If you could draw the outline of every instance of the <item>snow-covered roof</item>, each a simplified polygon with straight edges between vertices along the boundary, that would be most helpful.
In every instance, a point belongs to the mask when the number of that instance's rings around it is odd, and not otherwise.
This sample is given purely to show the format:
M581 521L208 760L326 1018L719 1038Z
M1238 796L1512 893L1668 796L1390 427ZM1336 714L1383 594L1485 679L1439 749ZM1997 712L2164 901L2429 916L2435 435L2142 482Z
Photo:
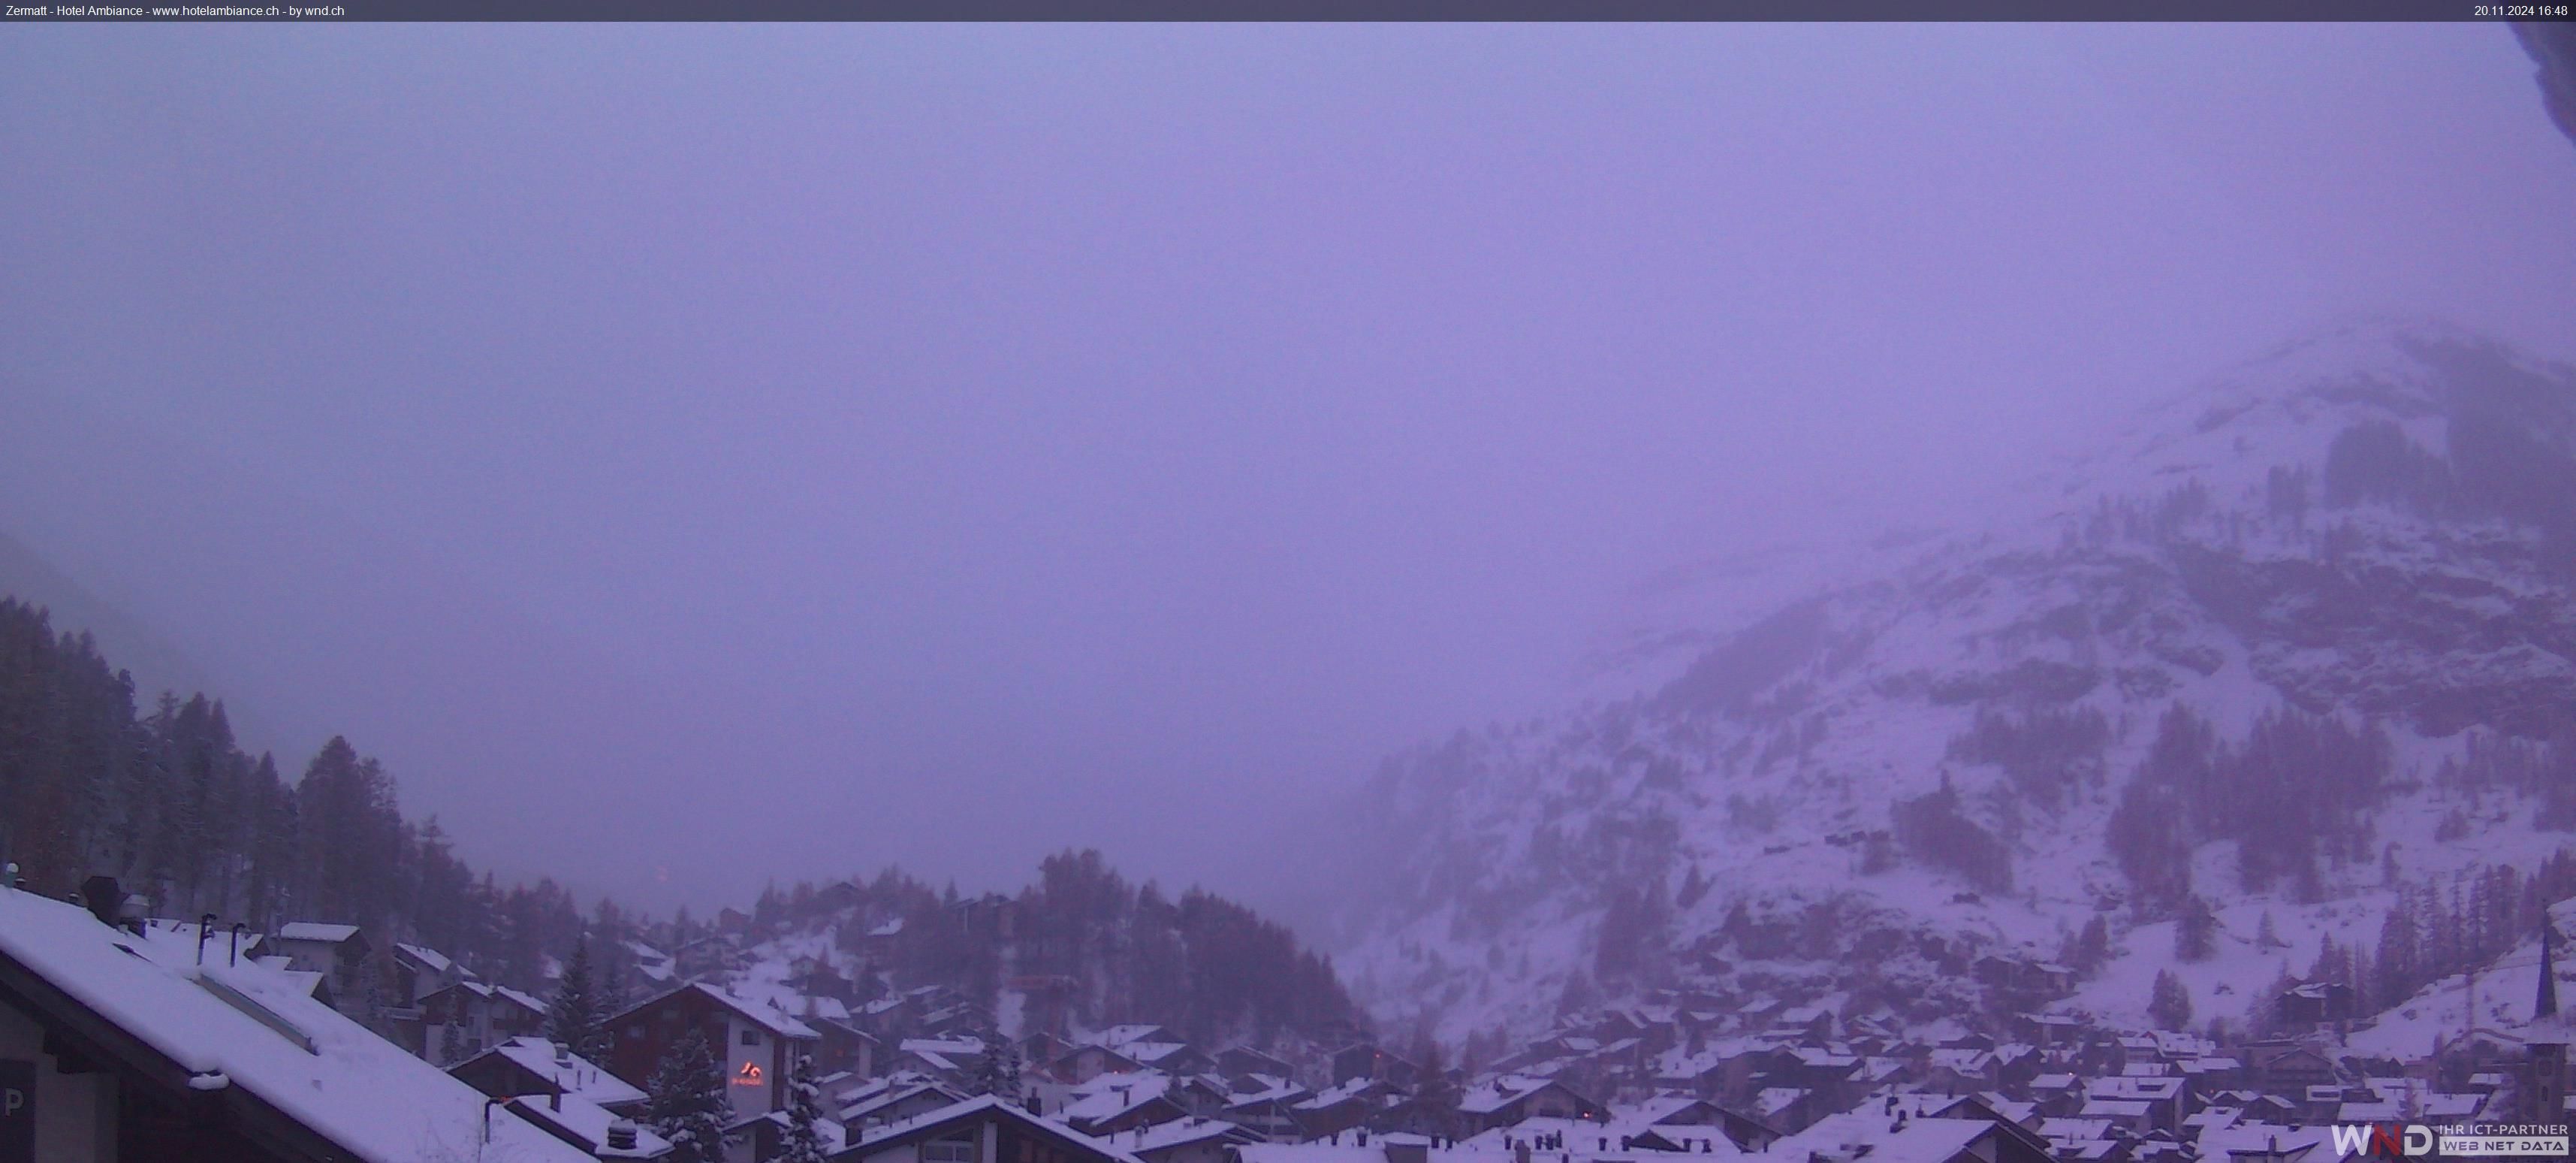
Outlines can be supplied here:
M1109 1027L1077 1040L1114 1048L1124 1046L1129 1043L1154 1039L1165 1032L1162 1026L1145 1023L1128 1023Z
M202 921L153 918L145 922L147 928L156 938L167 935L183 937L193 945L199 939ZM229 960L236 954L236 939L228 928L217 926L207 932L206 949L209 957L222 956ZM251 957L264 938L263 934L245 929L238 938L238 956Z
M1173 1120L1138 1129L1118 1137L1113 1141L1135 1153L1158 1151L1199 1142L1230 1137L1249 1140L1252 1135L1239 1125L1219 1120L1192 1117Z
M1074 1089L1072 1098L1057 1112L1068 1123L1088 1123L1113 1118L1164 1095L1173 1081L1168 1076L1151 1073L1118 1073L1100 1075Z
M963 1101L967 1096L937 1080L906 1071L840 1093L834 1097L841 1107L839 1117L845 1123L858 1123L880 1110L926 1093L934 1094L950 1103Z
M358 935L359 929L355 925L309 922L290 922L280 926L277 936L279 940L308 941L326 943L337 943L346 941Z
M584 1058L571 1054L556 1043L541 1037L518 1037L507 1040L485 1052L503 1057L572 1094L604 1107L644 1102L648 1096L645 1092Z
M1293 1109L1321 1111L1371 1091L1379 1085L1374 1079L1363 1076L1350 1079L1321 1091L1306 1099L1295 1104Z
M985 1053L985 1046L981 1038L965 1037L946 1038L904 1038L897 1047L901 1051L919 1054L933 1054L945 1057L975 1056Z
M2202 1133L2195 1144L2201 1159L2221 1163L2234 1154L2270 1154L2275 1152L2297 1158L2305 1151L2312 1160L2334 1159L2334 1154L2327 1142L2331 1127L2325 1124L2294 1127L2257 1121L2239 1123L2223 1128L2213 1128Z
M864 1152L871 1146L914 1135L950 1123L978 1116L987 1111L1110 1157L1113 1163L1142 1163L1132 1154L1107 1140L1084 1134L1059 1120L1034 1114L996 1095L982 1095L867 1130L844 1149Z
M1643 1125L1655 1125L1698 1106L1707 1105L1705 1101L1693 1095L1666 1092L1653 1095L1633 1105L1613 1110L1614 1120L1634 1122Z
M1829 1158L1851 1157L1853 1146L1867 1145L1869 1163L1951 1163L1984 1137L1998 1132L1998 1125L1982 1119L1923 1118L1892 1120L1871 1113L1849 1112L1829 1116L1804 1130L1772 1144L1771 1152L1784 1159L1807 1159L1816 1154Z
M765 1027L772 1033L788 1038L819 1038L819 1033L802 1021L771 1004L763 1004L744 997L728 989L699 981L683 988L695 989L720 1002L741 1016Z
M2044 1138L2054 1141L2072 1142L2096 1140L2107 1137L2115 1124L2114 1120L2106 1118L2050 1117L2042 1120L2038 1132Z
M1793 1104L1805 1098L1809 1092L1802 1088L1786 1087L1770 1087L1761 1089L1755 1096L1754 1107L1756 1113L1767 1117L1779 1114Z
M533 1122L553 1125L595 1148L604 1143L609 1124L621 1116L575 1095L564 1095L558 1099L553 1097L525 1096L513 1099L509 1105L514 1113ZM629 1120L637 1126L636 1155L650 1157L669 1149L669 1141L658 1135L643 1120Z
M1256 1089L1231 1093L1227 1100L1229 1108L1295 1099L1308 1093L1305 1087L1293 1081L1257 1073L1249 1076Z
M1418 1144L1428 1143L1417 1136L1386 1135L1372 1137L1368 1147L1327 1142L1289 1143L1246 1143L1233 1149L1241 1163L1386 1163L1386 1144L1411 1139ZM1426 1163L1513 1163L1515 1155L1508 1151L1485 1148L1451 1147L1426 1149ZM1573 1152L1570 1157L1578 1159L1589 1158L1588 1153Z
M828 1117L818 1117L813 1124L826 1154L834 1153L843 1149L846 1143L846 1129L843 1124ZM743 1133L753 1124L767 1122L784 1131L789 1127L788 1113L781 1109L747 1116L736 1120L727 1127L728 1133Z
M1488 1114L1500 1111L1557 1083L1553 1079L1525 1074L1508 1074L1483 1082L1469 1090L1459 1101L1458 1110L1470 1114Z
M453 961L441 953L425 946L405 943L396 943L394 949L400 955L416 962L433 972L444 974L454 967Z
M412 1163L427 1158L479 1156L488 1163L584 1163L587 1156L531 1125L495 1117L486 1128L485 1096L306 995L277 973L253 964L194 964L194 944L144 938L103 925L85 909L20 891L0 890L0 953L190 1075L189 1087L202 1091L237 1090L249 1101L275 1109L357 1159L378 1163Z

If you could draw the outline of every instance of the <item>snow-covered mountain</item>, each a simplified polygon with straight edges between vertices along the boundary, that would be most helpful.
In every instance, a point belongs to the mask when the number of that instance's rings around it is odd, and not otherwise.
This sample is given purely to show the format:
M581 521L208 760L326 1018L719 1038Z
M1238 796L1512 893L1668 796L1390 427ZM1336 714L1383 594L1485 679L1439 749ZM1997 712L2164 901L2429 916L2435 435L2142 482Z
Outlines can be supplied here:
M2241 1020L2270 982L2308 969L2323 939L2369 950L2400 891L2445 893L2465 871L2502 863L2530 871L2576 827L2576 369L2534 361L2452 327L2374 323L2332 328L2218 376L2141 417L2113 447L2055 465L1954 532L1892 539L1824 567L1795 554L1666 588L1663 620L1625 639L1597 700L1525 721L1467 733L1393 757L1344 816L1349 863L1368 887L1347 917L1339 966L1361 1000L1400 1025L1427 1018L1444 1038L1544 1027L1564 1006L1673 983L1743 995L1845 996L1925 1015L2013 1005L1958 968L1980 954L2087 961L2072 994L2043 1003L2144 1023L2154 975L2173 969L2202 1020ZM2213 913L2208 952L2177 960L2175 926ZM2108 944L2085 955L2080 936L2098 916Z

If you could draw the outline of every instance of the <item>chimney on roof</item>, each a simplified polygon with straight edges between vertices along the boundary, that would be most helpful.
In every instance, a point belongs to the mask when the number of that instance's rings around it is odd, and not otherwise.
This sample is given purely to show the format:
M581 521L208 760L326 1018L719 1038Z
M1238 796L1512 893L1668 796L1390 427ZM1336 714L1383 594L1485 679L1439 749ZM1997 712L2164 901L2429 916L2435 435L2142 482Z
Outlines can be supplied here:
M83 881L80 888L81 903L103 924L114 927L119 923L124 895L116 878L104 875L93 875Z
M611 1121L607 1126L604 1145L610 1149L628 1151L637 1150L637 1126L630 1119L619 1118Z

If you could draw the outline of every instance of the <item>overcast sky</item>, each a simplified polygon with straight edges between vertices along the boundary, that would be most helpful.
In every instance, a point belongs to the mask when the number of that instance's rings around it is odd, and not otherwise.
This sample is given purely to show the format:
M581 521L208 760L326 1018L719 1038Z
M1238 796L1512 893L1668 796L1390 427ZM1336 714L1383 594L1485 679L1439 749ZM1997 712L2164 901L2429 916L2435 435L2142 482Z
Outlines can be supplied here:
M2501 27L2330 27L291 28L10 26L0 57L0 529L173 639L296 770L331 731L388 761L413 812L437 812L470 860L659 906L746 899L764 881L902 865L973 888L1015 886L1048 850L1097 845L1132 873L1277 899L1304 871L1282 832L1406 743L1552 704L1584 649L1659 570L1790 540L1937 519L2150 397L2316 323L2354 312L2444 317L2561 358L2576 354L2576 150L2545 121L2527 60Z

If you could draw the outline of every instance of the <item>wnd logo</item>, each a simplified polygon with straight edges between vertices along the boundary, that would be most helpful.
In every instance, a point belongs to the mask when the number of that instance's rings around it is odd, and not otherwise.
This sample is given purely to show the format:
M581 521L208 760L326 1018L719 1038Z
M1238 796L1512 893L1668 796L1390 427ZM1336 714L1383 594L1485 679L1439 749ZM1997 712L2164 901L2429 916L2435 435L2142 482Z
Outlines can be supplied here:
M2347 1159L2372 1156L2415 1157L2430 1155L2435 1147L2435 1134L2429 1126L2410 1124L2339 1124L2330 1128L2332 1144L2339 1156Z

